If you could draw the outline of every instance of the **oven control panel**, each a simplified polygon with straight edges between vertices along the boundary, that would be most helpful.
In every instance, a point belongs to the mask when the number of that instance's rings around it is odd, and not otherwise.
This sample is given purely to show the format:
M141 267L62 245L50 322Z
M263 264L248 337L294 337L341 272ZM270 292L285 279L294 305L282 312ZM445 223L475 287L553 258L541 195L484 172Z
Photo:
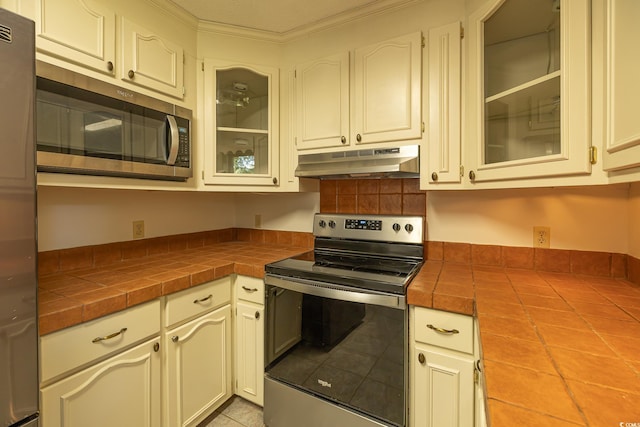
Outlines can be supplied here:
M364 215L342 214L315 214L313 232L315 237L328 237L332 238L366 240L395 242L402 243L423 243L423 218L419 216Z

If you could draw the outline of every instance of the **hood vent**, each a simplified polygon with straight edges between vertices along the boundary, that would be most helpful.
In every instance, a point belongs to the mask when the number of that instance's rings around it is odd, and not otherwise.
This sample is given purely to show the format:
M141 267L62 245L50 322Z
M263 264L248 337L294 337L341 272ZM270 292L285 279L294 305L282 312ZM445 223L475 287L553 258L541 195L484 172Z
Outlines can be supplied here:
M413 145L394 148L354 150L315 154L303 154L298 156L298 166L294 174L299 177L320 178L348 178L355 177L362 178L395 177L409 178L419 177L419 145Z

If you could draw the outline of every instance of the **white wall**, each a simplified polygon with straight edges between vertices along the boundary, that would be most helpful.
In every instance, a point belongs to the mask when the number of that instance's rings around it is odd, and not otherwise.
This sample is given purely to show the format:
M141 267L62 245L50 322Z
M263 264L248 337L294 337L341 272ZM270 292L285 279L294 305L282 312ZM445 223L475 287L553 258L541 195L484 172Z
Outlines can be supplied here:
M145 238L235 227L235 203L233 194L220 194L188 192L169 192L103 189L90 189L55 187L38 187L38 251L43 251L132 240L132 221L145 220Z
M635 202L629 202L629 185L616 186L465 191L431 191L427 197L428 240L532 247L532 226L549 226L552 248L627 253L630 249L631 210L629 203L635 205L636 219L640 209L640 191L636 190ZM640 230L634 231L637 238ZM636 250L640 249L635 242Z
M313 214L319 211L319 193L285 194L240 194L236 195L236 226L242 228L255 228L255 215L261 215L262 229L307 232L312 232Z

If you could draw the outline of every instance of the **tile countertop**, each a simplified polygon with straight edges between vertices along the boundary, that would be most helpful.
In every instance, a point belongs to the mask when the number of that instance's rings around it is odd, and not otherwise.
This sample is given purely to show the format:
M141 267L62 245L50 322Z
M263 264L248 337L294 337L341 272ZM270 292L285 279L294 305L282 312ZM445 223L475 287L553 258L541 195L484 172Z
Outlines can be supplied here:
M490 422L492 427L513 426L567 426L614 427L640 424L640 287L626 280L555 273L427 261L408 289L408 304L476 315L479 323Z
M640 287L626 280L428 261L408 288L408 304L478 316L491 427L514 426L591 426L615 427L640 422ZM264 277L264 264L305 252L306 248L235 241L131 260L103 266L41 276L39 280L39 328L42 335L100 317L152 299L235 273L260 278Z
M50 274L39 277L38 301L39 305L39 334L43 335L106 315L144 302L235 273L263 279L265 264L305 252L309 248L238 241L233 241L197 248L128 260L103 266Z

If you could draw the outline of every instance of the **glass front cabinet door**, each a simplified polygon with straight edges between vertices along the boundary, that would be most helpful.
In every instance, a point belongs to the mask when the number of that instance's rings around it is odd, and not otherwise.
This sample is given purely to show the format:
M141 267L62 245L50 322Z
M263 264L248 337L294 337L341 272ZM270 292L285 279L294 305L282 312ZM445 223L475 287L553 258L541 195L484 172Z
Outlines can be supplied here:
M591 173L590 153L590 4L589 0L493 0L470 16L469 67L469 140L468 177L471 182L548 177Z
M223 184L257 186L278 186L278 70L274 68L243 65L205 60L205 147L204 184Z

